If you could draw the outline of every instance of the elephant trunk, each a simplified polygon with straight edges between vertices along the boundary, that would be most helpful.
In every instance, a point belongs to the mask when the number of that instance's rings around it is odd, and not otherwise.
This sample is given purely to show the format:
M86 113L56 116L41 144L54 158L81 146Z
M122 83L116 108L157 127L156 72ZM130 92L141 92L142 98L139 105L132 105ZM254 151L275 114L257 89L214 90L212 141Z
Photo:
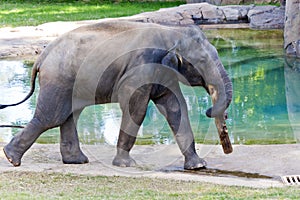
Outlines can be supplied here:
M211 81L213 84L208 83L208 87L209 93L210 94L212 98L213 106L206 111L206 115L211 118L215 118L220 116L222 115L223 116L225 111L228 107L231 102L232 98L232 83L223 66L220 61L219 62L218 60L216 69L212 75L212 77L215 77L216 79Z
M227 119L227 115L226 110L228 107L232 99L232 83L223 66L220 61L217 61L217 69L215 73L214 72L213 77L217 77L217 80L215 80L215 84L208 84L208 89L210 94L212 98L213 106L206 111L206 116L215 118L215 122L223 149L224 153L228 154L232 152L233 151L230 140L228 134L228 132L225 121Z

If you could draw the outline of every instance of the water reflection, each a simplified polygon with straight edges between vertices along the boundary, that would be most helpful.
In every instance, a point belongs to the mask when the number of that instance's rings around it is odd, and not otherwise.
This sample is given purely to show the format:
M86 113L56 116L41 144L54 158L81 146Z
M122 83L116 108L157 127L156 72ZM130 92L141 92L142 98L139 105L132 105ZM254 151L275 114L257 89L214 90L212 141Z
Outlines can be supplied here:
M232 77L234 88L234 95L230 113L232 119L232 132L235 142L242 143L268 143L295 142L295 134L289 120L289 114L287 106L284 67L284 60L282 46L282 32L278 31L258 31L242 30L233 32L233 30L224 30L219 32L211 38L212 41L218 49L222 60ZM294 98L299 98L300 96L295 93L293 95Z
M232 104L228 110L229 114L228 125L232 142L248 144L257 143L289 143L299 141L300 129L300 93L297 89L300 84L300 77L299 68L286 66L282 51L282 37L280 32L271 32L265 31L261 33L256 31L236 30L214 30L206 33L210 40L217 48L221 58L233 81L234 92ZM96 144L101 143L116 144L120 124L121 112L117 104L107 104L87 107L80 116L78 131L82 143ZM219 143L217 133L213 120L206 117L205 112L211 105L210 99L202 88L192 88L185 86L181 86L187 103L192 126L197 142L206 143ZM0 61L0 89L1 93L0 104L17 102L25 96L29 90L30 68L18 61ZM144 122L138 134L137 144L148 144L161 143L168 144L174 142L172 134L166 121L156 108L154 104L150 102ZM32 117L36 100L37 91L30 100L16 107L0 110L0 124L26 124ZM41 143L54 143L59 142L59 132L56 128L45 133L37 141ZM0 129L0 141L8 142L17 129Z
M300 142L300 102L299 104L300 92L299 88L300 84L300 59L286 58L285 61L285 66L284 70L285 82L286 97L287 105L288 116L292 129L294 133L295 139L298 142Z
M27 91L29 91L29 79L30 69L26 66L24 66L22 62L16 61L0 61L0 92L1 90L0 100L1 104L10 103L15 102L22 99L23 96L26 96ZM30 120L32 116L33 108L30 101L28 101L23 104L17 107L11 107L0 111L0 124L16 124L20 125L26 123ZM16 130L10 128L1 129L0 141L8 141L15 132Z

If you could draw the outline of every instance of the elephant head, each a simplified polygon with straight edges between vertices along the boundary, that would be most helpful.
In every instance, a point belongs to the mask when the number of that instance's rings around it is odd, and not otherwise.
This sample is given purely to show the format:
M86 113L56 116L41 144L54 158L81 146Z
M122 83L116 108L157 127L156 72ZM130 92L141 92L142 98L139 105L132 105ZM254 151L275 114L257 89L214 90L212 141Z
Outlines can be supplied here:
M225 121L227 118L226 110L230 104L232 99L232 83L227 73L218 56L217 51L214 46L209 43L207 39L198 27L190 28L184 34L184 39L181 40L170 50L175 52L177 59L182 66L178 68L179 72L187 79L190 85L195 86L203 86L208 92L212 99L213 106L206 111L206 117L215 118L215 122L220 138L221 143L223 147L224 153L231 153L232 149Z

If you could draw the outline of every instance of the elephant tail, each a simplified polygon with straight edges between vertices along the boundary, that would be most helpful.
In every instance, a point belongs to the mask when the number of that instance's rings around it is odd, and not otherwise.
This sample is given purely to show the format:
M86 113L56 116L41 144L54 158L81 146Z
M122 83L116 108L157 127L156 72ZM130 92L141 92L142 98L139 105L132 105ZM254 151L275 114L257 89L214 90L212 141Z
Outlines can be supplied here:
M0 125L0 128L22 128L20 129L24 128L24 126L18 125Z
M40 63L38 60L34 65L32 69L31 78L31 87L30 91L24 99L19 102L11 104L8 104L4 105L0 104L0 109L3 109L7 107L16 106L23 103L24 102L30 98L34 92L35 88L35 84L38 71L39 71L39 67Z

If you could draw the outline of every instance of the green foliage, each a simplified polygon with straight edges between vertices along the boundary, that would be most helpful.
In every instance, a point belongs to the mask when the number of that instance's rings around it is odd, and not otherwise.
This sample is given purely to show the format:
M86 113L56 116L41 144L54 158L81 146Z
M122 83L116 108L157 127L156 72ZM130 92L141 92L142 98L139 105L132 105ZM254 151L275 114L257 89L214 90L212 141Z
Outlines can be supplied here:
M35 0L31 1L27 0L16 0L12 1L2 0L0 2L1 7L0 14L0 27L13 26L24 26L37 25L48 22L59 21L69 21L88 20L106 18L129 16L143 12L158 10L160 8L177 6L184 3L183 1L165 2L156 1L152 2L123 1L103 1L89 0L85 1L65 0L57 0L53 1L49 0Z

